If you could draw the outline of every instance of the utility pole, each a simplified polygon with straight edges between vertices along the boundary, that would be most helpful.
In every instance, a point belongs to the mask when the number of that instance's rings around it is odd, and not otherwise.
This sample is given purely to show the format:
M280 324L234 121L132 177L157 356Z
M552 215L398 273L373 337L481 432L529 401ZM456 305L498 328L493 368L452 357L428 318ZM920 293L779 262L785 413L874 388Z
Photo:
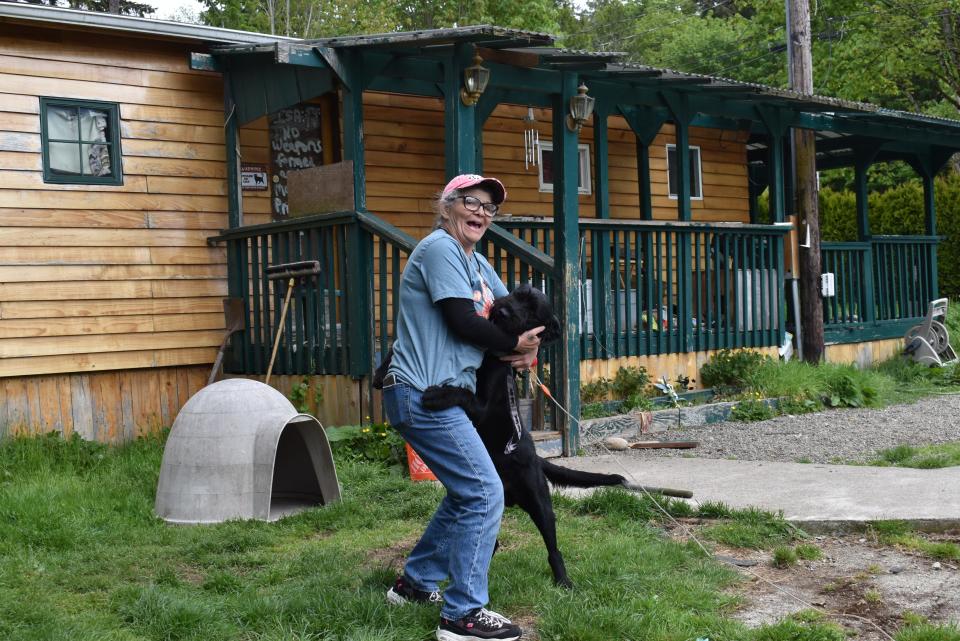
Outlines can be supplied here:
M793 129L793 138L796 185L796 210L799 223L799 272L800 306L801 352L805 361L816 364L822 360L824 352L823 310L820 289L821 261L820 238L815 151L815 133L808 129ZM813 94L813 75L809 0L785 0L787 12L788 54L788 65L790 89L805 94Z

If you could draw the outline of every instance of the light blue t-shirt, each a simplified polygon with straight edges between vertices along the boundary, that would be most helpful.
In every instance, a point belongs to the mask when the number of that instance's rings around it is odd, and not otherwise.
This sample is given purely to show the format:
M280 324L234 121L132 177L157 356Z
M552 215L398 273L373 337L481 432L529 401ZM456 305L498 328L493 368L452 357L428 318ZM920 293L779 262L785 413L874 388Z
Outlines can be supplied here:
M484 351L477 346L461 339L449 329L436 302L448 298L473 299L478 313L483 311L484 302L481 276L495 298L507 295L507 290L487 261L475 251L468 257L459 242L442 229L438 229L419 242L411 254L402 274L399 293L400 301L392 360L389 371L421 391L432 385L453 385L476 391L476 371L482 363Z

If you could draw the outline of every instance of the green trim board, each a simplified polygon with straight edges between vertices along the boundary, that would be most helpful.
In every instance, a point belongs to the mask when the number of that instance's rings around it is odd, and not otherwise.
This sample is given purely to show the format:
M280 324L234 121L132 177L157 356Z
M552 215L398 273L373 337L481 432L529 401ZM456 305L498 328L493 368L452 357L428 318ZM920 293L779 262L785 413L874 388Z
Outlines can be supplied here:
M854 326L836 327L825 327L824 335L825 345L840 344L849 344L888 339L903 338L907 331L924 320L921 316L917 318L901 319L896 321L878 322L874 324L863 324Z
M122 185L123 179L119 107L117 103L50 97L40 97L41 142L43 177L44 183L63 184Z

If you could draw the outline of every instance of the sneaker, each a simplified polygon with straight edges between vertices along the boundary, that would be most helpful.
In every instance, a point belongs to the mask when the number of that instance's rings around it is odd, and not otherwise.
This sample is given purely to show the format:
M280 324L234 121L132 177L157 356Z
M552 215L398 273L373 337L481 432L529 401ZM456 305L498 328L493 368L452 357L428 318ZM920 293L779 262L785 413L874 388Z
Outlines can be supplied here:
M521 638L522 630L508 619L497 613L483 608L479 608L461 619L454 621L441 617L441 621L436 634L438 641L480 641L485 640L514 641Z
M396 605L403 605L411 602L424 604L429 603L442 604L443 600L439 591L434 591L430 592L416 589L407 581L405 577L402 576L397 578L394 586L389 589L386 594L386 598L389 603Z

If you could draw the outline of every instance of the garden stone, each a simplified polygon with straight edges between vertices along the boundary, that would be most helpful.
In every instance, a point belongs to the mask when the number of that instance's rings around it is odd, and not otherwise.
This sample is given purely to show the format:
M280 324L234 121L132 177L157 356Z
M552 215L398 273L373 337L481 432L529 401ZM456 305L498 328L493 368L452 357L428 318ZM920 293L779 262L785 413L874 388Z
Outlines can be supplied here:
M626 439L619 437L609 437L604 440L605 446L609 449L615 451L621 451L629 449L630 445Z

